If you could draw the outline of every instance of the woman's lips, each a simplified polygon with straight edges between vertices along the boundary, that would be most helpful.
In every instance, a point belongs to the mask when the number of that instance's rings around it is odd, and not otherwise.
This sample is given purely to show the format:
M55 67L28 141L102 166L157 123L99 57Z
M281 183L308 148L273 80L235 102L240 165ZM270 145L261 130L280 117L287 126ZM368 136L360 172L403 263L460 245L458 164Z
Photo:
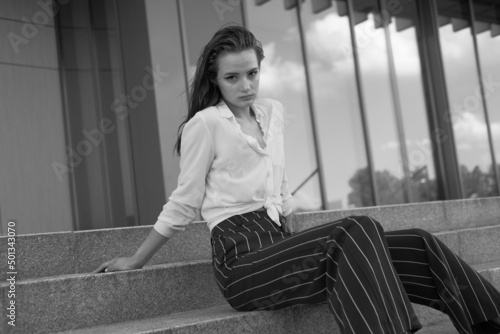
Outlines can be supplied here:
M240 97L240 99L247 100L253 99L254 97L254 96L252 93L251 95L247 95Z

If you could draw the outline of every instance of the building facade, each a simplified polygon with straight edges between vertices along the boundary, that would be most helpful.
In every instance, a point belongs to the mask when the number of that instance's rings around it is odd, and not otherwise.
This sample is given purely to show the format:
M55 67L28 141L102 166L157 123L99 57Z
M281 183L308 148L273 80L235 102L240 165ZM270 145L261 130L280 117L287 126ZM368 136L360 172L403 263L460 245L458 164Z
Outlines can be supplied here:
M99 0L0 0L0 216L3 235L9 220L16 220L19 234L153 224L177 182L179 158L173 152L179 126L187 112L188 87L201 49L219 27L234 22L248 27L262 43L265 55L261 70L260 96L278 99L285 105L287 172L295 199L295 211L349 208L500 195L500 4L493 0Z

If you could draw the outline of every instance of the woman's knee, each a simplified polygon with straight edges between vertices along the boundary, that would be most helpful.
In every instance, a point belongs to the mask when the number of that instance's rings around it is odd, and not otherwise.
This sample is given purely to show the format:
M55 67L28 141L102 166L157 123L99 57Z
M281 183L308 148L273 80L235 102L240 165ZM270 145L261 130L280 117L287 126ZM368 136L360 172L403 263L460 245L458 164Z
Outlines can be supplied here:
M377 220L372 218L372 217L364 215L360 215L362 216L350 216L346 218L346 221L348 221L353 225L361 227L363 230L368 231L380 233L383 233L383 228L381 224Z
M412 229L408 229L408 232L415 235L421 236L422 238L427 240L432 239L434 238L433 234L429 232L426 230L419 228L410 228Z

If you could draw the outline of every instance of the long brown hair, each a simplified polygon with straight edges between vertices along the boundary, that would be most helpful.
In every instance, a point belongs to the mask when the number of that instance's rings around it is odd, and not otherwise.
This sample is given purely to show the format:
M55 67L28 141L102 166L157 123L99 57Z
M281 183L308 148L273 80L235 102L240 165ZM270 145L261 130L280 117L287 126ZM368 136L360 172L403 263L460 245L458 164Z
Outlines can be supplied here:
M180 155L181 147L181 139L183 126L198 112L208 107L218 104L222 98L219 88L216 83L217 73L217 60L220 55L226 53L238 53L246 50L253 49L256 54L259 68L264 56L261 44L250 31L243 27L236 25L225 25L215 33L212 38L203 49L197 62L195 74L191 82L189 90L188 113L185 119L179 127L177 141L174 149L176 150L178 155Z

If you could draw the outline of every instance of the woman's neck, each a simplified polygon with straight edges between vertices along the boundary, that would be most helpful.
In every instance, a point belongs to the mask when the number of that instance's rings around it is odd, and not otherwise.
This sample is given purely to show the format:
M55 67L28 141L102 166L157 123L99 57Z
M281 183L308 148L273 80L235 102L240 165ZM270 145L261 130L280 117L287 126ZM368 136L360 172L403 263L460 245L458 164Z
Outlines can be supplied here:
M251 107L241 108L233 108L235 107L231 108L230 109L233 114L237 119L250 120L254 118L254 113Z

